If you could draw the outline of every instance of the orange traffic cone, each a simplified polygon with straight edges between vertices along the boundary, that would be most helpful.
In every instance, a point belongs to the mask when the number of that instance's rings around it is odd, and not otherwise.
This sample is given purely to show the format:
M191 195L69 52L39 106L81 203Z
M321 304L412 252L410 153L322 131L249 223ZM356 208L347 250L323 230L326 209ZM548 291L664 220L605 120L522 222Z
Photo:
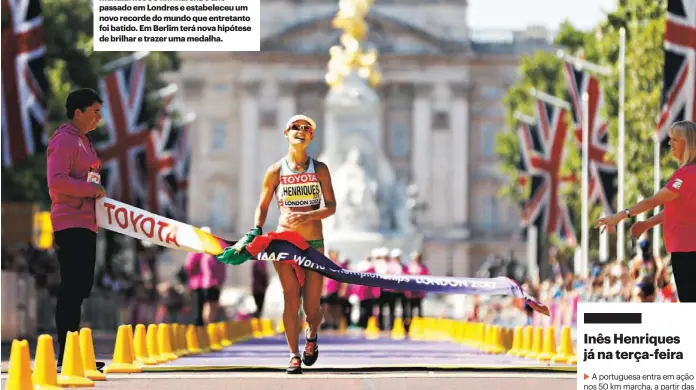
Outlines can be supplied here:
M61 374L58 377L58 385L66 387L94 387L94 382L90 379L86 377L82 362L82 357L80 349L80 342L78 332L72 332L68 331L67 335L64 355L63 358Z
M33 376L34 390L59 390L64 388L58 386L57 377L56 361L54 354L53 340L51 336L45 334L39 336L37 346ZM8 389L11 388L8 384Z
M79 333L80 343L80 348L85 376L91 380L102 381L106 380L106 376L97 370L95 353L93 343L91 328L82 328Z
M6 386L7 389L18 390L34 390L34 386L32 378L31 359L28 341L24 340L13 340L11 348L10 364Z
M136 373L143 372L141 368L134 364L134 357L133 344L130 332L132 328L128 325L120 325L118 329L113 358L111 364L104 368L104 372L109 373Z

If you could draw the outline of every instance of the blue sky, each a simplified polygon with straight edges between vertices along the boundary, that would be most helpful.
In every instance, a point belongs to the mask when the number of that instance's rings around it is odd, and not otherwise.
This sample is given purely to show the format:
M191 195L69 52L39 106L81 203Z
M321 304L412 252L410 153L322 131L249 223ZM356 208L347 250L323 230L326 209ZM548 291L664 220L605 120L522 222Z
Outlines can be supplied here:
M616 0L469 0L468 13L468 24L473 29L509 29L518 30L530 25L543 25L554 30L565 20L569 19L575 27L583 30L592 29L597 23L603 19L604 11L609 11L615 8Z

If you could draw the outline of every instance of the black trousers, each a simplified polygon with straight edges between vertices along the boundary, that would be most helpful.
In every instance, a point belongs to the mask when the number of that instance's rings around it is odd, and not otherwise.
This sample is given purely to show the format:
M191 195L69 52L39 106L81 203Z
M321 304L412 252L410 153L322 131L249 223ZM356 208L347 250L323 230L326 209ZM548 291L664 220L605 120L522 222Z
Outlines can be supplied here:
M196 313L195 326L204 326L203 314L203 310L206 300L205 289L201 288L197 288L199 289L192 290L196 297Z
M253 316L256 318L261 318L261 316L263 312L264 303L265 299L265 292L261 293L254 293L253 296L257 309Z
M360 314L358 322L358 326L365 328L367 327L369 319L373 314L373 310L375 305L378 301L375 299L365 299L360 302Z
M678 252L676 253L671 253L671 257L672 271L676 286L678 297L680 302L696 302L696 252Z
M89 229L81 228L70 228L53 233L57 256L59 261L61 281L58 293L55 317L59 346L58 362L62 363L66 339L68 331L79 331L83 300L90 296L94 282L96 255L96 248L97 234Z
M414 317L423 317L422 304L422 298L410 298L409 302L410 308L410 315L411 319ZM416 309L418 311L418 315L415 314Z

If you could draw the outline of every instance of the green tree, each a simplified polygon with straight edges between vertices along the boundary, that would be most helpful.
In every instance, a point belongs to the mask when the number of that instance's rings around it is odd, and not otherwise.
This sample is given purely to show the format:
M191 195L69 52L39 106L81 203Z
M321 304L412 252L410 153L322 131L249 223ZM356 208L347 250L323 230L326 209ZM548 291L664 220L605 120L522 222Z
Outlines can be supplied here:
M604 89L604 117L609 120L610 143L614 146L612 153L614 157L618 136L618 82L619 28L626 28L627 43L626 58L626 90L625 97L626 159L625 206L634 203L639 195L648 196L653 193L653 147L652 138L660 108L663 68L663 43L666 1L634 0L620 0L617 9L611 13L591 32L577 31L568 21L562 25L554 44L573 54L581 50L585 60L612 68L612 75L599 77ZM553 53L540 52L522 59L520 80L510 88L505 98L508 129L516 129L514 115L517 110L532 116L533 97L527 92L532 88L560 97L565 97L565 82L562 76L562 63ZM502 160L502 171L512 179L517 177L516 166L520 157L516 132L508 130L500 133L497 139L496 151ZM571 210L578 217L573 221L579 236L581 201L578 185L565 187L562 191ZM581 173L581 162L578 148L573 141L569 141L568 154L563 166L564 173ZM528 193L517 188L515 181L511 180L509 185L501 191L501 195L511 197L519 202L527 198ZM669 162L669 156L663 156L662 174L663 180L673 173L675 165ZM598 248L598 235L596 230L591 230L590 248ZM598 217L602 207L595 205L590 212L590 222ZM615 242L615 236L609 242Z
M42 4L44 21L44 32L46 48L46 70L51 91L48 100L48 121L47 134L52 134L58 126L66 120L64 104L67 95L73 89L85 87L97 90L102 68L106 63L130 54L130 52L93 52L93 17L89 0L44 0ZM46 180L46 158L44 153L39 153L9 169L2 168L2 201L23 201L38 202L44 209L50 204ZM176 52L154 52L147 56L147 93L163 86L157 75L164 71L179 69L180 61ZM148 113L152 114L158 109L156 101L148 107ZM104 135L97 133L97 138Z

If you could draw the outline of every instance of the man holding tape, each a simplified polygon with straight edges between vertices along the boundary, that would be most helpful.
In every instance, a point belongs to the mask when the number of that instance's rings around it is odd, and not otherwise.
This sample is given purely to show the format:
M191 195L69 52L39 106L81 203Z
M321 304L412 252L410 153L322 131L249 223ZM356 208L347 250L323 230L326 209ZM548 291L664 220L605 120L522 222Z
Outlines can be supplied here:
M60 269L61 281L57 298L55 318L59 344L58 355L58 368L62 367L67 331L79 331L83 300L90 296L93 284L96 259L97 224L95 209L95 200L106 195L100 179L101 162L87 134L95 129L101 120L101 99L95 91L88 89L80 89L69 93L66 102L66 115L69 121L58 128L50 139L47 150L47 177L51 206L50 214ZM97 362L97 368L101 370L104 362Z

